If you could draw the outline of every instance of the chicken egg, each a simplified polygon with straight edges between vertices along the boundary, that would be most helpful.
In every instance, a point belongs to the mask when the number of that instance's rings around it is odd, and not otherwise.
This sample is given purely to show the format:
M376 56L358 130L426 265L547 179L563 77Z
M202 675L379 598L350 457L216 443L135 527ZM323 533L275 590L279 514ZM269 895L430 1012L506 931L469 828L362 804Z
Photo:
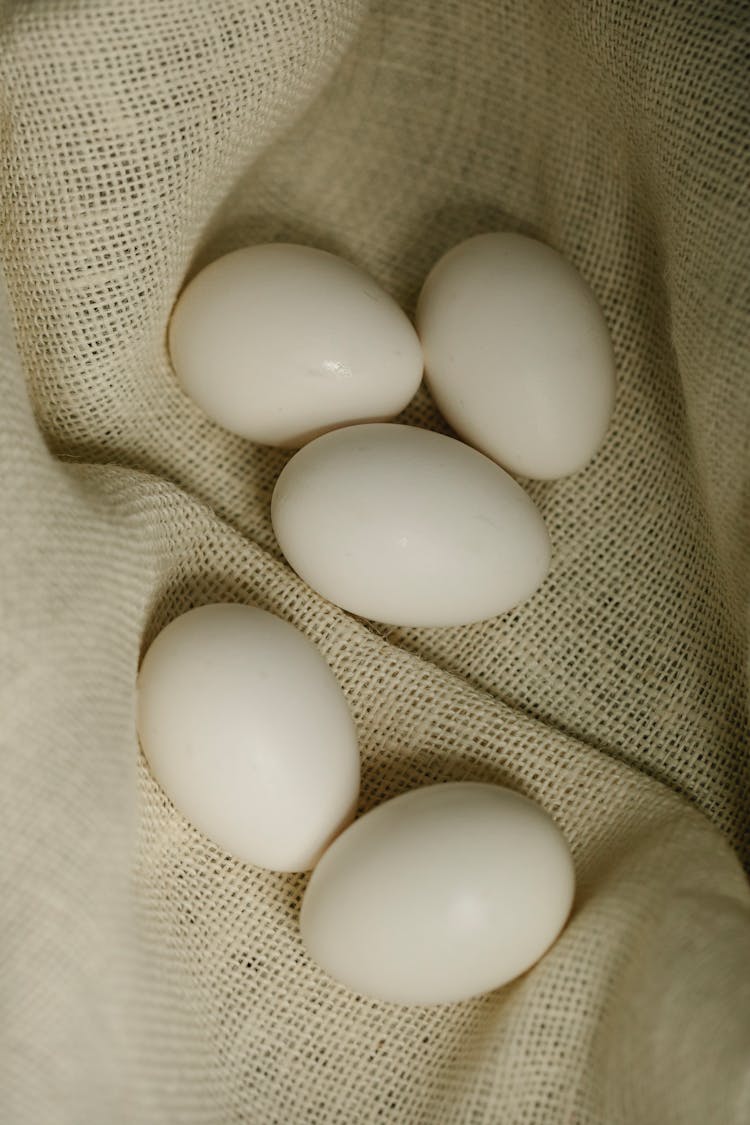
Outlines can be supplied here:
M382 423L351 426L318 437L293 456L279 476L272 497L272 524L281 549L294 570L319 594L352 613L388 624L438 626L469 624L504 612L532 595L546 575L550 560L550 541L541 515L521 486L492 461L464 443L431 431L397 424Z
M138 678L137 726L141 747L153 774L176 808L197 828L227 852L245 862L278 871L304 871L311 868L329 841L353 816L359 789L359 755L355 728L344 694L325 660L311 641L286 621L262 610L237 604L212 604L193 609L172 621L155 639L144 657Z
M361 995L398 1004L429 1005L462 1001L498 988L528 970L551 946L567 921L574 895L574 867L564 835L541 806L504 787L483 783L455 782L419 788L385 802L350 825L328 848L311 875L302 903L300 922L302 940L311 958L341 984Z
M469 238L446 253L430 271L419 297L416 322L425 355L425 379L442 414L460 436L513 473L537 479L552 479L577 472L589 462L604 440L615 402L615 366L608 327L594 294L576 269L552 247L516 233L489 233Z
M168 328L168 346L173 368L183 389L209 417L228 430L259 443L292 448L329 429L359 421L392 417L405 407L421 382L423 363L420 343L411 322L392 298L363 270L335 255L312 247L273 242L240 249L213 261L191 280L176 302Z

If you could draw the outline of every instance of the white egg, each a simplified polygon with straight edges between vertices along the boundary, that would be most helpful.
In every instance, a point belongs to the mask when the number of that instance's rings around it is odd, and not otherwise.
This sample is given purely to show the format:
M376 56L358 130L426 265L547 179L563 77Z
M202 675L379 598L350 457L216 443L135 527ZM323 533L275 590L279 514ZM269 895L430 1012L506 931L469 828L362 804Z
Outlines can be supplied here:
M419 297L416 320L425 356L425 379L440 410L459 435L512 472L545 480L580 471L591 459L604 439L615 401L615 372L612 345L605 320L592 291L575 268L554 249L534 239L510 232L473 236L451 250L432 268Z
M296 572L318 593L351 613L390 624L436 626L466 624L502 613L530 596L545 578L550 562L550 541L540 513L521 487L492 461L460 441L424 429L388 423L360 425L322 435L299 451L281 472L272 497L272 523L282 551Z
M156 638L144 658L138 678L137 723L142 750L155 777L181 814L225 851L248 863L278 871L303 871L311 868L328 842L353 816L359 789L359 758L355 727L345 698L327 663L313 644L290 624L262 610L234 604L215 604L193 609L170 623Z
M172 364L181 386L209 417L229 430L259 443L294 448L321 432L356 421L387 418L401 411L413 396L421 380L423 364L421 348L414 327L393 299L365 272L331 253L305 246L277 242L240 249L209 264L187 286L178 299L169 324L168 343Z
M311 957L331 976L358 994L401 1004L430 1005L465 1000L497 988L529 969L551 947L567 920L574 896L574 870L569 850L561 832L542 807L503 787L460 781L431 786L406 793L375 808L347 828L322 856L310 879L303 899L300 921L302 939Z

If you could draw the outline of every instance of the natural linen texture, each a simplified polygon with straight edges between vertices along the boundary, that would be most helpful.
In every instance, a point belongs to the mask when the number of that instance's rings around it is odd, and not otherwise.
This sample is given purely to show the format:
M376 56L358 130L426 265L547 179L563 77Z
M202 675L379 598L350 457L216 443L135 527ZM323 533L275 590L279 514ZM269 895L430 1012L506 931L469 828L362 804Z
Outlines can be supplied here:
M748 4L714 1L464 0L8 0L0 6L1 240L7 297L0 331L2 863L0 975L0 1119L7 1125L354 1125L387 1121L396 1125L733 1125L750 1121L750 894L737 855L750 855L745 664L748 623L749 396ZM594 287L614 336L620 388L606 445L586 470L560 482L523 482L545 515L555 549L550 577L528 604L489 622L455 629L390 629L351 618L308 590L283 561L269 526L269 495L288 454L249 444L209 423L178 389L165 354L165 326L177 292L200 265L240 245L282 238L335 250L367 269L411 312L424 275L443 250L473 233L493 229L531 232L565 253ZM305 958L295 921L306 878L270 874L230 860L172 810L140 760L132 715L138 657L159 628L183 609L220 599L260 605L291 621L320 646L350 700L362 742L362 809L416 785L459 778L504 782L542 802L569 837L580 882L571 923L549 955L520 981L474 1002L435 1009L389 1007L346 993ZM424 388L401 420L445 430Z

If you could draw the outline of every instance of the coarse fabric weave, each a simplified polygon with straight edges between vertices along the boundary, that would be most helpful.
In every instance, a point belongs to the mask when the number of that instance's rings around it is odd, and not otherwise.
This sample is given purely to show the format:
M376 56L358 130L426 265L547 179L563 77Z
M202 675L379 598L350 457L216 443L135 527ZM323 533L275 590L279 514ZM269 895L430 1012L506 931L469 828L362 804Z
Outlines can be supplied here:
M0 327L2 871L0 970L0 1120L6 1125L689 1125L745 1125L750 1119L750 893L740 860L750 858L746 700L749 563L750 6L726 0L180 0L8 0L0 6L0 239L6 293ZM618 370L617 408L604 447L586 470L559 482L523 482L548 521L554 552L549 580L524 606L483 624L447 629L383 628L348 616L307 589L283 560L270 528L269 495L288 454L250 444L210 423L177 387L164 346L169 312L185 280L224 251L266 240L295 241L332 250L368 269L410 314L426 271L455 242L484 230L522 230L556 246L590 281L612 330ZM503 782L541 802L569 837L579 884L572 921L548 955L522 979L472 1003L403 1009L349 995L305 958L296 921L306 877L267 873L226 857L173 811L140 759L133 719L138 658L162 625L189 607L221 599L259 605L293 623L320 647L346 692L359 730L363 762L362 810L413 786L457 778ZM400 420L447 431L423 387Z

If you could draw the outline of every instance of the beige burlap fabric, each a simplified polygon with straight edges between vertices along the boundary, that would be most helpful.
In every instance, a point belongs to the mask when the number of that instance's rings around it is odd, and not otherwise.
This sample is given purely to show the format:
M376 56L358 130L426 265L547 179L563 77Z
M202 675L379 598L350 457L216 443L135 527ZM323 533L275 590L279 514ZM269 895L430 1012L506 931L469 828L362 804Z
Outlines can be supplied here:
M1 248L7 294L0 333L2 706L0 1033L0 1120L6 1125L352 1125L381 1122L403 1125L733 1125L750 1121L750 895L737 855L749 856L744 663L747 637L750 386L747 3L580 0L131 0L21 0L0 5ZM269 526L269 493L287 455L243 442L208 422L177 389L164 351L167 316L185 277L226 249L281 238L333 249L370 270L409 311L429 266L451 244L484 229L523 229L557 246L590 279L612 328L619 374L618 406L605 447L585 472L555 483L528 483L555 543L550 579L521 609L471 628L391 631L352 619L307 590L282 560ZM305 879L266 873L229 860L174 813L139 759L133 721L134 681L142 646L177 612L212 599L257 603L291 621L319 645L345 688L361 734L364 808L416 784L455 778L496 779L540 800L569 836L580 882L572 922L550 954L525 978L476 1002L436 1009L399 1009L350 996L306 960L295 921ZM403 419L438 429L442 424L423 389Z

